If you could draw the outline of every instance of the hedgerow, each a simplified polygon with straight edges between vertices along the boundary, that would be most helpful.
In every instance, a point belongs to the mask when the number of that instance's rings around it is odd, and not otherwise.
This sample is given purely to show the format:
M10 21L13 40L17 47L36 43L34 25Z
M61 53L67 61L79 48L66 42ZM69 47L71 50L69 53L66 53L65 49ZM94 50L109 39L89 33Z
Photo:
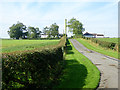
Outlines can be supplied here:
M52 87L56 82L62 70L63 66L63 48L61 47L65 47L66 38L64 37L60 40L59 44L53 47L49 47L45 49L38 49L21 52L6 53L2 54L2 87L3 89L14 88L52 88Z
M98 40L97 38L93 38L83 37L83 39L90 40L95 43L99 44L100 46L114 50L119 51L118 46L118 44L116 43L104 41Z

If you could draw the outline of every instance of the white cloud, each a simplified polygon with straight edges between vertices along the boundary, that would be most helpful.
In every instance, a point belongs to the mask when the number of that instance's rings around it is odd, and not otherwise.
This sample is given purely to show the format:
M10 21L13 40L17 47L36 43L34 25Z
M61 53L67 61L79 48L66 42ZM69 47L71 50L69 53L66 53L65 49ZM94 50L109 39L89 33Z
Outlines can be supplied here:
M1 2L113 2L118 1L120 0L1 0Z
M115 5L111 3L106 5L105 6L100 8L96 10L92 10L88 12L89 11L85 11L78 14L78 16L82 16L77 18L80 18L78 19L82 21L86 30L86 31L94 33L104 33L105 31L105 35L108 36L117 36L118 34L118 24L117 20L118 20L117 8L118 7L114 6Z
M116 2L112 3L106 4L105 5L95 9L89 9L88 5L90 4L94 4L91 2L84 2L74 3L76 2L68 3L64 2L58 3L45 3L41 2L35 3L32 1L28 1L30 2L22 2L18 3L14 2L10 2L0 3L0 10L1 14L0 17L2 17L0 21L0 29L3 32L2 37L8 37L7 32L7 31L12 24L17 23L17 21L23 22L25 25L30 26L28 25L36 27L38 26L41 30L46 26L49 26L55 22L59 25L60 34L61 32L62 34L64 27L64 22L65 18L70 19L73 17L74 17L82 22L87 31L96 32L101 33L105 31L107 32L111 32L112 33L108 35L112 35L113 31L111 30L115 30L117 26L116 24L117 18L114 16L118 16L117 15L115 4L116 6ZM113 34L116 35L116 34L117 33ZM113 1L115 0L110 0Z

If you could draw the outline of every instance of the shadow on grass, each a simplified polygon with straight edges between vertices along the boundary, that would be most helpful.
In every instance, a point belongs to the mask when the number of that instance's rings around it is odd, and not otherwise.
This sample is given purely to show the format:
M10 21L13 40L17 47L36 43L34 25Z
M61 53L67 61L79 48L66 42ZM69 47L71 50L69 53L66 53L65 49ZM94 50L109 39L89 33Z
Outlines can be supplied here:
M64 69L64 74L62 79L61 82L60 88L82 88L85 84L85 79L87 76L87 72L88 74L86 67L75 60L66 60L66 64L67 64L65 71Z
M67 44L67 54L74 54L74 51L73 53L72 49L71 45L68 46Z
M69 44L70 46L70 43L68 39L66 41L68 46Z
M64 70L63 75L61 79L60 86L59 84L58 88L82 88L85 84L85 80L87 76L88 73L86 67L82 64L79 63L76 59L77 58L73 59L74 58L70 59L72 58L67 58L67 60L65 60L66 66ZM74 55L75 56L73 51L72 50L72 46L69 44L67 44L67 54L71 55L70 56Z
M67 49L66 47L67 51L67 54L74 54L74 52L72 52L72 46L71 46L69 41L68 40L67 38Z
M69 44L69 46L67 46L67 51L72 50L72 48Z

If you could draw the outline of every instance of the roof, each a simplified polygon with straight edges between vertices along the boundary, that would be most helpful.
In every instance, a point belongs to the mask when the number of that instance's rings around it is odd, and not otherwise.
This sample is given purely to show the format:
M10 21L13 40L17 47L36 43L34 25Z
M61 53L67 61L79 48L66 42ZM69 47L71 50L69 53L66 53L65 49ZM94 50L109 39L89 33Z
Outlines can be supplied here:
M95 35L100 36L105 36L102 34L90 33L87 32L83 35L90 35L97 36Z
M87 32L83 35L94 35Z

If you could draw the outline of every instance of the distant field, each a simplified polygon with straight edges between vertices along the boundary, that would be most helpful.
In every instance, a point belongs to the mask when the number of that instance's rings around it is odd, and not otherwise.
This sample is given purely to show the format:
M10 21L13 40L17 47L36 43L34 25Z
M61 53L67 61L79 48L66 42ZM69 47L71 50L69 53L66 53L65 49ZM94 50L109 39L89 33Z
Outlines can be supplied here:
M118 38L97 38L98 40L105 41L109 42L118 43Z
M1 47L0 49L2 49L2 54L3 53L11 52L15 51L19 51L30 50L44 46L53 45L55 45L59 43L59 40L2 40L2 48Z

